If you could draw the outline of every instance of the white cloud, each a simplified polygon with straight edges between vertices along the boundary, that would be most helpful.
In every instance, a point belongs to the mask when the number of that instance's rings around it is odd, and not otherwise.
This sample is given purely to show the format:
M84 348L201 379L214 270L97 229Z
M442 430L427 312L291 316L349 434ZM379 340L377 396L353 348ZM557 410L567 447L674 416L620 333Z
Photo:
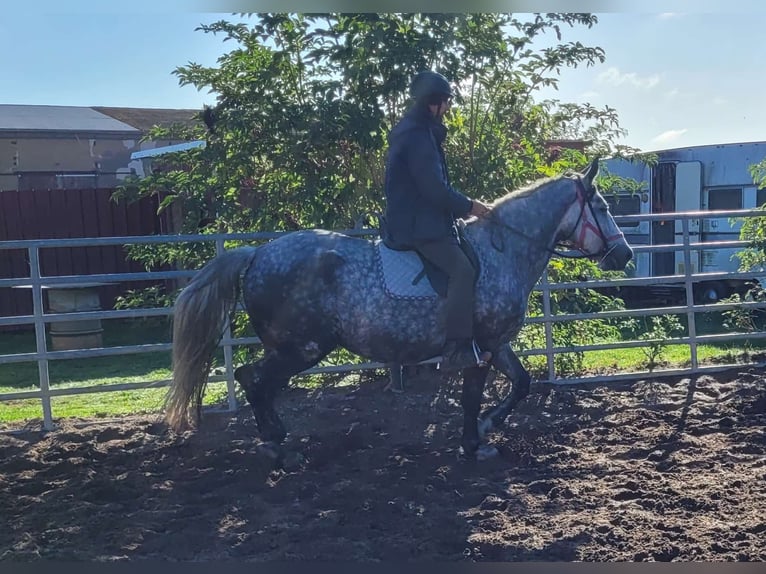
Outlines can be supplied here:
M674 88L665 94L666 99L675 99L680 93L678 89Z
M683 15L681 14L683 13L666 12L658 14L657 18L660 20L667 20L677 18Z
M673 130L669 130L662 133L652 139L652 142L661 143L667 143L676 140L689 130L685 128L683 129Z
M715 97L712 101L713 104L718 105L724 105L728 103L728 100L722 97Z
M660 79L658 75L654 75L646 77L641 77L634 73L621 73L619 69L615 67L611 67L597 77L598 82L615 86L619 86L627 83L639 88L650 89L654 87L659 83Z

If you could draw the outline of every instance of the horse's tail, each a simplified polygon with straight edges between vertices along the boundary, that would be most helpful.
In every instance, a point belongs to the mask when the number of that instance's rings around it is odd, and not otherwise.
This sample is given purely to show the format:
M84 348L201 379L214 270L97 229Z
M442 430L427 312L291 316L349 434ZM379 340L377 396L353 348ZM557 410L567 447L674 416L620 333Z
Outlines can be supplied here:
M201 412L201 404L214 352L221 338L226 321L236 306L239 293L240 275L253 259L257 247L242 247L220 254L208 263L179 294L174 306L172 360L173 370L172 381L165 399L165 420L172 429L179 431L196 426Z

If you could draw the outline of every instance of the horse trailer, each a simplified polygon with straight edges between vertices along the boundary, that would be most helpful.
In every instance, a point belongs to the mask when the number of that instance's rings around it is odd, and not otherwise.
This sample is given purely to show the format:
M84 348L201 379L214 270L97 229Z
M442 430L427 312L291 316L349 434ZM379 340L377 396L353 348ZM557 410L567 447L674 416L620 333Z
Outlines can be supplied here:
M766 203L766 189L758 189L748 168L766 158L766 142L752 142L669 149L653 152L658 157L655 166L614 157L602 163L610 174L635 180L642 184L639 193L616 190L604 194L615 216L680 212L729 211L756 208ZM667 220L621 221L620 226L632 246L683 244L682 221L671 217ZM678 251L636 253L635 265L629 276L646 278L684 274L684 252ZM738 240L742 222L733 222L731 217L712 217L689 220L689 237L691 243ZM691 273L738 272L739 262L735 255L741 248L713 248L691 251ZM743 293L757 278L723 279L694 278L695 303L715 302L736 292ZM621 295L627 299L642 298L659 299L669 303L683 301L685 297L685 286L680 280L678 284L662 284L621 290Z

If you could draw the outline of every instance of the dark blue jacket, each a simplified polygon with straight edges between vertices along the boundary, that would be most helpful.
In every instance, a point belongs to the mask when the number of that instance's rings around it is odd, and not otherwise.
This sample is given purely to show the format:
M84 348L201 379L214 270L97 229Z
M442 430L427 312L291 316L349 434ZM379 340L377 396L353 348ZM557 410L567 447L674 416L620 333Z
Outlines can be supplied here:
M389 149L386 162L385 185L386 204L384 237L390 246L398 248L407 248L423 242L444 239L456 239L454 228L455 218L466 218L472 207L471 200L450 186L442 145L446 135L446 128L430 114L427 108L415 107L409 111L389 134Z

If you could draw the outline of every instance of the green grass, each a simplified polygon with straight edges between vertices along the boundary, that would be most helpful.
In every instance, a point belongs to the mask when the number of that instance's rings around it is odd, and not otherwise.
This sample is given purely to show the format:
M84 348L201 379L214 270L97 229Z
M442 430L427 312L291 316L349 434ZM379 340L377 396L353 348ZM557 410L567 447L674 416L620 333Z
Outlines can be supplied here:
M166 378L170 370L170 357L169 352L49 361L49 373L51 385L87 380L99 384L119 382L140 381L148 373L155 371L163 371ZM170 341L169 329L164 321L143 322L111 321L104 321L103 343L105 347L158 343L166 343ZM0 389L11 388L17 390L37 386L38 378L38 369L36 361L11 364L0 364ZM34 332L0 333L0 355L27 353L35 352L35 339ZM50 337L47 344L50 350Z
M91 394L54 397L50 400L53 418L68 417L97 418L134 414L160 413L166 388L151 388L138 390L105 392ZM25 399L0 403L0 423L9 423L43 418L40 399ZM204 404L221 404L225 402L226 392L225 383L210 383L204 400ZM7 392L0 387L0 393ZM91 384L92 380L85 383Z
M641 348L615 349L583 352L582 365L583 372L576 373L562 369L558 363L555 370L558 377L574 378L596 374L610 374L682 368L688 368L691 364L690 349L685 345L668 345L656 360L657 365L653 369L649 369L647 356ZM727 345L714 346L710 345L698 345L697 350L698 364L747 362L748 355L763 351L762 347ZM523 358L524 363L534 378L547 378L547 363L544 354ZM564 354L557 355L561 361Z
M171 376L169 351L132 355L49 361L50 386L54 389L166 380ZM116 391L56 397L52 398L52 417L108 417L129 414L160 413L166 388L147 388L128 391ZM144 321L104 321L104 346L115 346L170 342L170 331L167 319ZM646 370L648 358L642 348L585 352L582 365L586 371L604 373L638 371ZM38 368L35 362L30 363L0 364L0 394L38 389ZM698 358L700 362L734 362L748 352L763 351L763 342L757 341L748 347L743 344L705 345L698 346ZM38 398L0 402L0 424L42 418L42 408ZM0 355L32 352L35 350L35 338L32 332L0 333ZM690 362L689 349L684 345L671 345L664 348L657 368L674 368L688 366ZM223 404L226 399L226 383L210 383L204 404ZM536 376L546 376L545 357L528 357L527 364ZM701 332L721 332L721 326L709 321ZM316 383L314 376L301 379L305 384ZM222 364L222 357L218 356L218 365Z
M615 370L632 371L646 370L648 358L642 348L630 348L587 352L584 356L584 368L591 371ZM726 361L731 362L741 359L748 350L744 346L726 345L698 345L697 350L698 363ZM689 367L691 362L690 349L685 345L673 345L665 348L658 361L665 367ZM750 351L754 350L756 346L751 346Z
M49 375L51 386L64 386L68 383L76 383L87 381L92 384L106 384L120 382L133 382L143 380L147 374L155 373L152 379L167 377L170 371L170 356L168 352L129 355L70 359L49 361ZM165 335L157 324L146 325L126 323L104 322L103 344L106 347L169 342L169 335ZM20 390L37 387L39 377L37 362L0 364L0 388ZM35 352L35 333L28 332L0 334L0 354L4 355ZM47 344L50 350L50 339Z
M138 391L121 391L59 397L52 397L51 402L53 417L100 417L159 412L163 398L163 389L146 389ZM0 422L5 423L23 420L42 418L42 409L40 400L36 399L14 400L3 404L0 408Z
M169 352L139 354L49 361L50 388L55 389L167 380L171 376ZM163 387L136 390L105 392L55 397L51 399L53 417L101 417L128 414L160 412L165 391ZM167 321L104 321L103 342L105 347L169 342L170 336ZM0 364L0 394L24 391L34 391L40 388L37 362ZM0 424L43 417L39 398L0 402ZM0 355L35 352L35 339L33 331L0 334ZM225 395L225 383L211 383L205 402L209 404L220 402Z

